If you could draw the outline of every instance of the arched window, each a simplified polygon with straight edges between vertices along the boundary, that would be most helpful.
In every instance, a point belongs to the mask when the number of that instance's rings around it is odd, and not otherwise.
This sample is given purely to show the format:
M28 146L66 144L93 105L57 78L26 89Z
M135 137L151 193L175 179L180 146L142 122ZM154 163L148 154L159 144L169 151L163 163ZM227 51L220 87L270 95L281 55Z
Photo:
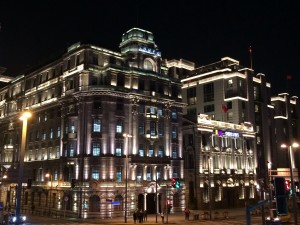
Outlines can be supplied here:
M149 59L145 59L144 62L144 69L146 70L155 71L154 68L154 64L153 60Z

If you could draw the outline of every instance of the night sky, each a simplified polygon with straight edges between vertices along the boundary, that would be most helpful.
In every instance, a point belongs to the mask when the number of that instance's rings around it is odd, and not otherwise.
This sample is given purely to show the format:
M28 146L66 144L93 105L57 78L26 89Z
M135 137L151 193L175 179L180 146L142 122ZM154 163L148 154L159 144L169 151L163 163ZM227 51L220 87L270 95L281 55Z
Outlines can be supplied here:
M79 41L92 44L118 52L122 34L134 26L151 31L164 59L177 59L181 58L195 62L197 66L205 65L218 61L223 57L228 56L240 61L243 66L250 67L249 45L252 47L253 70L257 73L264 73L271 84L273 94L289 91L291 95L300 96L300 1L275 1L253 0L249 1L205 0L187 0L183 1L167 0L153 0L149 1L137 0L110 0L106 1L80 0L73 1L63 0L58 1L52 0L32 1L0 0L0 65L7 68L5 75L17 76L35 67L46 63L66 52L67 47ZM287 84L287 75L292 75L292 80Z

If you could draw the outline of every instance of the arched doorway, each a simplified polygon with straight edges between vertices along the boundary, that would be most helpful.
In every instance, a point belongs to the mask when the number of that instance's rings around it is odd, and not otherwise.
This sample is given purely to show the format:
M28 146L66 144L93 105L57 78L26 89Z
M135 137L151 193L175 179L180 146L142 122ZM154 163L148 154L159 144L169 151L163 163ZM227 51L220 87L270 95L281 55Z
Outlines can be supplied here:
M138 207L139 211L140 209L144 210L144 195L143 194L139 194L138 197Z
M100 212L100 197L96 195L93 195L89 197L89 212Z
M155 193L148 193L146 197L147 213L150 214L154 214L155 212L156 206L155 208L156 204Z

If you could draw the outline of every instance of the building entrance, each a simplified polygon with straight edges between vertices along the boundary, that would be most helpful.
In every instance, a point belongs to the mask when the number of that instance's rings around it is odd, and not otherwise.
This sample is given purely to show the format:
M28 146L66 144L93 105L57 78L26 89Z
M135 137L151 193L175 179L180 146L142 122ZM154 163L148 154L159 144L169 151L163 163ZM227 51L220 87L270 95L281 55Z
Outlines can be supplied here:
M147 213L150 214L155 214L155 207L156 209L155 204L156 206L155 197L155 193L148 193L147 196L146 200L147 202Z

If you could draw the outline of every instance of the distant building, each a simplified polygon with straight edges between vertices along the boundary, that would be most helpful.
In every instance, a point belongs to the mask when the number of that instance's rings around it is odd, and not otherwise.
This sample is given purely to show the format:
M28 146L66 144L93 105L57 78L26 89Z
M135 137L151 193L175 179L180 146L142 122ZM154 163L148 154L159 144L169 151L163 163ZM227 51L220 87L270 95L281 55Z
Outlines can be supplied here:
M182 97L187 106L184 110L187 119L194 123L193 133L188 125L184 125L184 151L185 159L194 151L195 156L194 169L191 169L190 160L185 161L185 177L187 188L187 204L197 208L212 206L217 207L236 207L241 206L250 201L259 198L258 192L253 192L253 188L260 186L259 193L267 188L268 174L267 162L271 160L271 139L273 127L271 114L273 109L271 102L270 90L271 86L266 80L263 74L254 75L254 70L240 66L239 61L224 56L221 61L186 71L186 75L181 77L182 87ZM198 121L201 114L206 114L211 124L208 128ZM214 197L209 204L206 187L208 181ZM250 137L244 130L236 128L247 124L252 129ZM208 158L211 159L211 174L210 179L207 178ZM238 134L238 136L228 136L225 132ZM194 139L193 144L189 142L190 138ZM221 133L216 132L221 129ZM214 138L218 139L213 142Z
M272 104L274 107L274 117L275 135L273 136L272 143L274 144L272 154L272 169L283 168L290 168L290 161L288 155L288 149L280 147L282 144L291 145L295 142L300 144L300 111L298 97L294 96L291 96L287 93L282 93L271 98ZM292 168L295 170L295 174L296 181L298 181L297 177L299 177L298 170L300 163L300 148L294 148L291 155ZM286 178L290 180L289 169L288 173Z
M137 28L133 28L122 35L120 46L121 51L117 52L91 45L77 43L69 47L68 52L51 63L13 80L0 90L0 149L1 163L8 177L5 182L1 198L4 203L13 207L15 203L16 172L18 168L18 154L20 150L21 124L18 118L22 111L29 110L34 114L28 122L25 162L24 192L22 198L22 210L30 210L33 205L38 214L60 213L68 217L97 217L101 218L123 216L126 209L129 214L138 208L153 213L165 210L167 199L170 204L171 211L182 211L185 206L185 194L182 145L182 112L185 105L182 102L180 77L169 75L167 67L155 42L151 32ZM170 186L171 177L179 178L181 182L180 190Z

